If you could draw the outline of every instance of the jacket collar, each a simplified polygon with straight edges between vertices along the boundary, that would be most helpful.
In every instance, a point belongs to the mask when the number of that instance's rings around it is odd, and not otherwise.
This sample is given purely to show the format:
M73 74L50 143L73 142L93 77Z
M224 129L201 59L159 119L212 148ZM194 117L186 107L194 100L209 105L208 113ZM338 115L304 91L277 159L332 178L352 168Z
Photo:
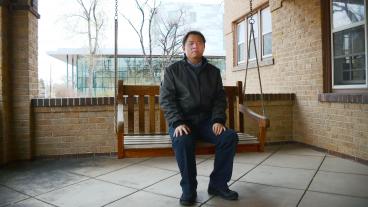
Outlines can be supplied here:
M208 62L207 57L206 59L203 55L202 57L202 66L200 67L200 71L201 70L207 66ZM184 57L182 61L183 63L184 61L185 65L190 66L188 67L193 68L188 62L188 60L185 54L184 53Z

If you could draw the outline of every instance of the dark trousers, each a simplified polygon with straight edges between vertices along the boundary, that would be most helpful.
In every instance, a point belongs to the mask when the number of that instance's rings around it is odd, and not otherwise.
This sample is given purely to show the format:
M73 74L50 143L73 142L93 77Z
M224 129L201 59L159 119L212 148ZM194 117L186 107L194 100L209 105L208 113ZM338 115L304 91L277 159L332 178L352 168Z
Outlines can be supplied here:
M172 140L172 145L182 178L180 184L185 195L190 195L196 191L197 185L197 181L196 177L197 173L196 169L195 152L195 141L200 137L205 141L214 144L216 152L215 155L214 168L210 176L210 186L215 188L224 189L228 188L227 184L230 180L232 175L233 163L234 158L238 141L238 136L232 129L228 129L217 136L212 132L212 123L208 120L207 120L195 126L189 126L191 130L191 134L175 137L173 137L175 129L171 127L169 129L169 133Z

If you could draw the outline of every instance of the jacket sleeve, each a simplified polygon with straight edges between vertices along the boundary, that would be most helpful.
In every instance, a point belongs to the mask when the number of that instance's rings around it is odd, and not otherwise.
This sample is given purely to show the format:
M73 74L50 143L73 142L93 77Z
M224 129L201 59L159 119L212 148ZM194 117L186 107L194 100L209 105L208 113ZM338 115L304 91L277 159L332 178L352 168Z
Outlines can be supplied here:
M220 123L224 125L225 125L226 121L226 111L227 103L225 91L223 87L221 76L219 70L217 70L217 77L216 96L214 97L214 101L212 111L212 115L211 122L214 123Z
M162 82L161 81L160 94L159 100L162 111L163 109L164 115L170 126L174 127L175 128L180 125L185 123L184 122L183 117L180 107L176 101L176 91L174 83L174 79L170 69L170 67L165 69L164 78Z

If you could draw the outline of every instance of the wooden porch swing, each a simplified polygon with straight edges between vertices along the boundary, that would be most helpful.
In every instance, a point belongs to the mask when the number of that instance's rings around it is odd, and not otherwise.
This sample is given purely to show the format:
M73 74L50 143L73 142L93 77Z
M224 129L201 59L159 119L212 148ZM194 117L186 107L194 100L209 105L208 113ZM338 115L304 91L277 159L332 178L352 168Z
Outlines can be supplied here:
M160 87L156 86L130 85L125 85L122 80L117 81L117 38L118 18L117 13L118 2L115 0L115 57L115 101L114 105L115 113L115 129L117 136L117 144L118 158L131 157L166 156L173 155L171 140L167 131L167 125L162 112L158 104L158 99ZM239 140L237 148L237 152L254 151L263 151L265 142L266 130L270 124L269 120L265 115L263 100L263 95L257 55L256 58L261 94L261 99L263 115L259 115L251 110L245 105L244 96L246 86L247 70L245 76L244 87L242 87L242 82L238 81L236 86L224 86L227 97L228 107L227 114L228 118L227 127L234 129L238 132ZM255 137L244 132L244 115L249 117L257 124L258 132ZM214 153L215 149L214 145L199 141L196 146L196 154L210 154ZM250 1L251 19L250 17L251 30L250 32L254 39L252 1ZM124 119L124 107L127 107L127 120ZM249 43L248 45L248 60L249 58ZM127 122L127 130L124 129Z

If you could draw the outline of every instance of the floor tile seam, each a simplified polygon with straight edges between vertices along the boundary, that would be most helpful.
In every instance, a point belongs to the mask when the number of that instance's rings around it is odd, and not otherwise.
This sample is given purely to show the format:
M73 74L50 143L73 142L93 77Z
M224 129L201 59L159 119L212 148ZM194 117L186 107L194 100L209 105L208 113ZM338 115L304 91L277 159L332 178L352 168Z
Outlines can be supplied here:
M2 186L6 188L21 194L31 197L33 197L33 196L26 193L13 188L13 187L3 184L0 184L0 186Z
M114 200L102 205L101 207L104 207L118 201L130 196L140 191L140 190L135 189L137 190L133 192L119 198Z
M181 173L178 172L174 174L169 176L169 177L162 179L154 183L149 185L142 188L137 188L133 187L118 183L113 182L106 180L100 179L96 177L97 178L91 178L93 179L104 182L111 184L117 185L122 187L126 187L131 189L138 190L138 191L143 190L147 188L160 182L170 178Z
M238 178L233 181L235 182L230 185L230 186L236 182L238 181L245 176L258 167L268 159L274 155L278 150L275 151L268 156L262 161L257 164L253 167Z
M135 190L140 190L140 188L137 188L133 187L118 183L109 181L107 180L100 179L96 177L95 178L91 178L91 179L107 183L122 187L129 188Z
M49 193L52 192L68 187L84 182L90 180L94 178L86 178L88 179L84 179L77 182L73 183L60 187L56 188L46 192L32 196L32 197L36 198L38 197Z
M214 160L214 158L210 157L208 158L199 158L203 160L201 162L200 160L197 164L196 162L196 166L209 160Z
M280 150L280 148L276 150L269 155L259 163L255 165L255 166L245 173L238 178L239 179L234 180L234 182L229 185L229 187L231 186L242 178L248 174L253 170L263 163L264 162L274 154ZM214 197L216 196L210 196L209 198L202 203L203 206L205 204Z
M296 207L298 207L303 199L305 195L312 183L314 179L318 173L320 169L326 158L326 155L325 155L322 160L319 166L315 172L312 178L304 191L304 192L300 198L298 202Z
M202 202L201 202L200 206L207 204L208 202L209 201L215 197L214 195L210 195L208 199ZM211 206L212 206L212 205L211 204Z
M125 168L130 167L137 164L141 163L150 159L152 158L148 158L141 161L135 162L130 163L125 166L119 168L112 171L108 172L95 176L92 177L94 178L101 176L106 175L107 175L107 174L115 172Z
M19 203L25 200L30 199L32 198L41 202L45 203L54 207L60 207L58 206L57 205L43 200L34 196L31 197L26 199L25 199L21 201L15 203Z
M287 152L278 152L277 156L278 155L288 155L299 156L314 157L319 157L321 158L325 156L325 154L321 155L317 155L303 154L285 153Z
M315 171L319 168L317 167L316 169L304 168L290 167L281 166L277 165L263 164L259 167L265 166L268 167L276 167L280 168L293 169L299 169L304 170Z
M178 199L181 197L177 197L169 195L168 195L161 193L151 191L145 188L140 190L140 191L146 192L154 194L163 196L173 198ZM196 201L196 203L202 204L204 203L200 202ZM207 176L197 175L201 177L205 177Z
M146 167L151 167L157 169L169 171L174 172L180 172L175 170L174 170L161 167L154 166L150 165L142 165Z
M75 175L84 176L90 178L95 178L109 174L120 170L125 168L130 167L136 164L138 164L138 162L134 162L127 164L127 165L113 170L105 173L100 174L95 176L91 176L75 172L71 171L65 170L65 172L70 173Z
M91 176L79 173L70 171L63 171L69 174L80 176L86 177L90 179L95 177L96 176Z
M168 195L161 193L150 191L146 189L144 189L140 190L140 191L148 193L152 193L153 194L167 197L172 198L178 199L181 197L177 197L169 195Z
M174 170L160 167L153 166L149 166L147 167L152 167L153 168L167 171L179 173L179 170Z
M97 177L102 176L115 172L123 169L129 167L136 165L138 163L131 163L127 164L127 165L116 169L109 172L103 173L99 175L95 176L92 177Z
M181 173L179 172L176 173L172 175L167 177L155 182L155 183L149 185L140 189L140 190L144 190L156 184L166 180L175 176Z
M138 188L134 188L119 184L110 182L109 181L99 180L101 181L102 181L113 184L121 186L130 188L135 190L135 191L120 198L103 205L102 207L106 206L107 205L111 204L117 201L127 197L140 191L146 192L150 192L151 191L146 191L145 189L160 182L164 180L172 177L178 174L180 173L178 173L173 175L166 178L165 178L154 183L145 187L137 189ZM100 179L96 179L98 180Z
M306 192L312 192L324 194L333 195L341 196L346 197L355 198L364 199L368 200L368 196L366 197L362 196L350 195L339 193L327 192L315 190L309 190Z
M241 164L254 165L258 165L258 161L257 163L245 162L235 162L235 161L233 162L237 164Z
M349 172L340 172L328 170L321 169L318 171L322 172L326 172L339 174L354 175L358 175L366 177L368 177L368 174L355 173Z
M301 188L296 188L284 186L280 186L267 184L255 182L240 180L236 182L238 182L247 183L259 185L272 187L279 188L287 189L292 190L297 190L301 191L305 190Z
M31 198L32 197L28 197L17 201L8 203L3 205L1 204L0 203L0 207L5 207L10 206L14 204L18 203Z
M19 203L21 202L32 198L39 201L49 204L53 206L57 207L57 205L50 203L39 198L36 197L43 194L35 195L36 196L29 195L25 193L9 187L8 186L4 186L18 193L28 196L28 197L25 198L15 202L14 204ZM8 205L4 205L7 206L12 205L10 204L6 204ZM49 192L51 192L50 190ZM47 191L46 193L48 193Z
M171 172L180 172L178 171L171 170L169 169L161 168L154 166L145 165L140 163L141 164L137 164L137 165L145 167L150 168L158 169Z

